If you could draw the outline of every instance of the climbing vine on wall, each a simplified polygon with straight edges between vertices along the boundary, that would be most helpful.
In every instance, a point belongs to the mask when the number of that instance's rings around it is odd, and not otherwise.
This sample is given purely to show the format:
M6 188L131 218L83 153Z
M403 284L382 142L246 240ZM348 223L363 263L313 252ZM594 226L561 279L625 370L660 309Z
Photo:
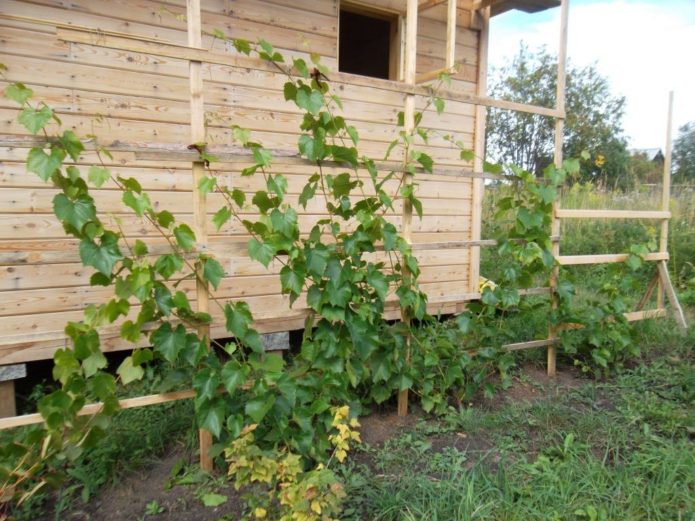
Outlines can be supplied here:
M220 193L226 202L213 216L218 230L234 219L249 233L248 256L267 267L272 262L280 264L280 285L292 305L306 302L309 311L299 353L285 359L265 352L248 304L212 298L213 313L199 313L180 285L189 280L210 286L213 297L226 271L210 251L199 249L194 231L167 209L157 210L137 179L117 176L108 167L113 157L95 141L96 163L82 167L85 144L72 130L61 130L59 117L48 104L34 101L32 89L18 82L9 86L4 94L21 106L19 121L38 140L27 156L27 170L58 189L52 205L67 234L78 240L81 263L95 269L89 284L111 288L114 296L102 304L86 306L83 321L68 323L65 330L72 346L55 352L53 376L62 386L37 404L46 424L24 432L0 451L0 478L3 509L59 482L67 466L108 434L109 420L118 411L117 388L143 378L148 365L160 372L161 392L192 385L197 424L217 438L212 455L227 458L230 477L240 486L265 486L265 494L248 496L249 514L258 518L322 519L337 515L343 492L331 467L343 461L351 445L359 440L355 418L366 404L384 402L397 392L411 388L426 411L444 412L452 395L460 403L469 398L496 372L507 378L514 359L501 348L499 316L523 306L520 291L548 274L554 264L549 233L552 204L565 175L577 169L571 160L558 169L549 166L541 183L527 172L512 168L511 176L520 187L516 195L500 202L500 212L511 215L514 227L499 243L499 252L507 261L502 279L482 289L482 299L456 318L445 342L423 336L419 325L428 320L426 295L418 289L419 263L392 221L406 200L422 218L422 207L413 184L404 183L405 176L432 173L435 162L419 146L427 142L429 131L421 126L422 112L416 113L413 131L402 129L385 154L398 157L402 166L390 169L359 152L360 134L340 113L343 103L331 90L328 73L317 56L288 63L267 41L251 42L228 40L239 52L265 60L286 77L283 97L302 111L297 153L315 167L296 199L288 195L288 179L274 167L275 157L247 130L230 123L234 139L247 150L249 163L239 174L262 178L263 188L252 194L224 185L215 173L216 159L203 143L192 144L209 170L196 188L204 193ZM121 191L123 204L155 230L164 247L132 239L102 220L92 190L107 187ZM135 348L113 372L102 351L100 331L109 326ZM213 322L213 315L221 317L232 341L220 343L196 332ZM300 234L298 209L312 206L326 213L305 235ZM390 322L384 319L389 302L396 302L416 323ZM100 412L90 417L77 414L92 399L104 402ZM434 90L422 110L445 110ZM464 160L470 160L470 152L452 137Z

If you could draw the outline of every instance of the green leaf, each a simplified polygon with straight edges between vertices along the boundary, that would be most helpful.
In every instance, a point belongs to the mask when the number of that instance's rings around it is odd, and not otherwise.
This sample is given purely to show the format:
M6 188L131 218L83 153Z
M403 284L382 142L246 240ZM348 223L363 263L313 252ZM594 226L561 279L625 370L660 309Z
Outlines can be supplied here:
M309 201L315 196L316 190L316 183L307 183L303 188L298 200L299 203L305 210Z
M270 151L263 148L259 146L254 146L252 152L253 158L257 165L264 167L269 167L272 159L272 154Z
M79 160L79 156L84 150L84 146L81 141L72 130L65 130L59 139L60 143L69 156L75 161Z
M231 197L234 202L236 203L238 207L242 208L243 207L245 203L246 197L244 192L238 189L233 189L231 193Z
M359 141L359 135L355 127L353 126L348 126L347 125L346 130L352 141L354 145L357 145Z
M20 82L16 82L18 83L11 84L7 86L4 92L6 97L12 100L21 105L23 105L26 101L32 97L33 91L24 84Z
M86 237L81 240L79 249L80 257L84 265L93 267L103 274L107 276L112 275L114 264L123 258L118 246L118 235L112 232L108 231L103 234L98 243Z
M96 188L100 188L110 179L111 175L110 171L106 168L98 166L91 165L88 171L88 179Z
M297 91L295 102L298 107L303 109L316 116L324 104L324 98L322 93L316 90L310 89L305 86Z
M102 352L97 350L95 351L82 361L82 366L86 377L89 378L96 374L98 370L102 369L107 367L108 363L106 358Z
M156 214L156 219L158 224L164 228L168 229L171 224L175 222L175 219L172 213L166 210L162 210Z
M122 197L123 203L134 211L138 216L142 217L146 211L151 210L152 208L151 202L147 193L137 194L131 191L125 191Z
M284 84L283 91L284 97L286 101L292 100L293 101L295 100L297 93L297 89L296 85L292 82L287 82Z
M251 52L251 47L249 41L239 38L237 38L232 40L233 45L237 51L248 56Z
M31 134L35 135L46 126L47 123L52 119L54 115L53 110L44 104L40 109L36 109L26 106L19 115L18 120Z
M175 273L176 273L182 269L184 265L184 260L179 255L173 254L166 254L159 257L155 263L154 267L156 272L160 274L164 279L168 279Z
M85 224L96 220L96 209L93 201L91 197L84 195L73 201L63 194L59 193L54 197L53 202L54 213L60 220L68 223L80 234Z
M198 183L198 190L204 194L208 194L214 191L216 184L216 179L213 177L203 176Z
M320 245L315 248L308 250L306 254L307 260L307 270L309 274L318 277L322 277L326 269L327 263L330 253L323 245Z
M151 334L150 339L156 352L160 353L164 359L171 363L175 362L179 354L186 347L186 331L184 326L180 323L174 330L169 322L166 322Z
M236 337L243 340L249 331L249 327L252 321L252 316L248 306L245 302L238 302L233 304L226 304L224 310L226 321L226 329Z
M297 295L301 293L304 281L304 274L295 269L293 269L289 266L283 266L280 272L280 278L283 290L292 292Z
M309 78L310 74L308 67L306 63L303 59L299 58L295 58L293 61L293 65L296 71L305 79ZM285 98L288 99L290 98Z
M221 373L222 381L228 393L232 394L237 388L245 383L250 373L250 369L248 365L241 365L237 360L229 360L223 367Z
M434 97L433 99L433 103L436 109L437 113L437 114L441 115L443 112L445 108L445 101L438 97Z
M228 499L227 496L215 493L207 493L202 496L202 501L205 507L217 507L227 502Z
M218 288L220 280L223 278L225 273L223 268L220 263L216 260L212 258L208 258L204 260L203 274L203 278L211 283L215 290Z
M421 152L417 154L416 161L420 163L424 170L430 173L432 173L433 166L433 162L432 158L428 155Z
M268 266L274 255L274 249L266 243L261 243L255 238L251 238L248 243L248 251L251 258L261 263L264 267Z
M461 150L460 154L460 158L464 161L469 162L473 161L475 159L475 155L473 151L471 150Z
M144 371L142 367L134 365L132 356L128 356L130 357L125 358L118 368L116 372L120 376L122 384L126 385L134 381L141 380L144 376Z
M224 424L225 410L225 402L220 398L218 397L211 400L206 400L202 403L201 403L196 411L196 417L199 428L207 430L215 437L219 437Z
M214 215L212 220L218 232L231 218L232 214L231 210L226 206L222 206Z
M177 226L174 230L174 235L176 239L178 245L185 251L191 251L194 247L196 238L193 232L189 226L182 223Z
M282 198L286 192L288 186L287 179L280 174L272 176L268 176L267 186L269 191L273 192Z
M104 400L115 394L116 390L116 383L115 379L111 374L104 372L99 372L92 376L89 381L89 386L95 396L100 400Z
M483 171L486 173L496 174L497 175L502 174L503 170L503 168L501 164L493 163L487 162L489 161L484 161L483 166Z
M245 406L245 412L255 423L259 423L271 409L275 402L275 396L271 395L266 397L257 397L248 401Z
M55 148L51 150L50 154L47 154L43 149L35 147L30 150L27 159L27 170L37 174L42 180L47 181L55 171L59 169L65 156L63 151Z

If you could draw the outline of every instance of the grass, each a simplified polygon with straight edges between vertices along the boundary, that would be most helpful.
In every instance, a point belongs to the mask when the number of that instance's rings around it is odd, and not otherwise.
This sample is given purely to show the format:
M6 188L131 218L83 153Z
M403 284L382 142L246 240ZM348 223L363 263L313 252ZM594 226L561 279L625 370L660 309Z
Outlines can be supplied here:
M146 466L162 455L171 444L184 442L193 450L195 434L192 427L193 404L189 399L175 402L121 411L115 416L109 429L109 436L103 439L97 447L87 452L76 461L73 467L68 470L70 480L56 493L44 493L34 496L15 514L17 521L32 521L38 518L59 520L64 519L65 512L79 507L81 503L85 503L106 486L116 486L122 477ZM151 393L151 382L146 381L130 387L128 394L134 396ZM4 430L0 435L0 443L12 433ZM39 399L40 391L33 399Z
M648 357L640 365L604 382L586 380L581 386L566 393L526 403L511 402L488 410L462 409L437 422L421 421L416 429L376 449L369 449L346 473L349 497L345 519L395 520L527 520L531 519L566 520L695 520L695 447L691 438L695 431L695 406L694 334L687 341L669 334L667 338L675 347L666 354L661 348L667 329L645 325L643 333ZM464 439L455 446L434 446L440 439Z

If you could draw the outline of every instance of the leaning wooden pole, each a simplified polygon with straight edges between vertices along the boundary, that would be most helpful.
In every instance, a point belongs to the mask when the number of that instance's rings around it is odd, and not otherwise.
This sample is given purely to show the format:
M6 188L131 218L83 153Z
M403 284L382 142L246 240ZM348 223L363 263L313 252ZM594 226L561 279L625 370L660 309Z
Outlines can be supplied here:
M189 66L191 144L204 144L206 139L205 131L202 62L190 60ZM199 182L205 175L205 164L201 161L192 162L193 226L198 244L205 244L207 240L206 219L206 198L205 193L198 189ZM200 0L187 0L187 14L188 46L198 48L202 48L202 29ZM200 462L201 469L209 472L213 470L213 462L209 455L209 450L212 445L212 434L206 430L200 429L199 434ZM199 312L209 313L209 288L199 275L196 281L196 290L197 308ZM209 339L210 327L206 325L198 328L198 337ZM202 276L202 267L198 266L199 272Z
M569 5L569 0L562 0L561 9L561 20L557 75L557 88L556 93L557 101L556 109L562 116L556 117L555 126L554 163L557 168L561 167L563 160L563 145L566 75L567 48ZM551 297L551 309L556 310L559 304L557 291L559 275L559 266L555 265L552 270L550 279ZM551 230L551 236L561 237L561 221L557 214L560 207L559 197L554 203ZM552 343L547 350L547 375L556 376L556 344ZM560 255L560 240L553 242L552 249L553 256L557 259ZM558 331L555 325L551 324L549 328L549 339L553 340L557 338Z
M662 211L669 211L670 207L670 190L671 178L672 156L672 128L673 108L674 94L671 90L668 100L666 138L664 156L664 164L662 176L662 190L661 207ZM668 248L669 218L664 218L661 222L660 231L659 248L659 252L664 253L668 253ZM657 307L661 309L664 305L665 288L660 279L657 291Z
M416 67L417 20L418 8L418 0L407 0L404 70L404 82L408 85L415 85ZM404 130L406 135L412 134L415 126L415 94L406 94L404 110ZM409 200L405 198L403 207L402 220L402 236L409 245L412 241L412 205ZM398 399L398 416L407 416L408 408L408 389L399 392ZM403 176L403 185L412 184L412 175L404 167ZM409 325L411 318L405 309L401 307L401 317L403 322ZM406 358L409 362L410 339L408 339ZM404 161L405 166L410 158L405 156Z
M477 96L487 96L487 76L488 60L490 7L475 12L480 28L478 43L478 57ZM483 171L485 153L486 107L482 105L476 105L475 114L474 147L473 145L474 159L473 170L477 172ZM473 179L472 186L471 224L470 241L480 241L482 232L482 208L484 193L484 179ZM469 291L476 294L479 290L480 262L481 246L472 246L470 250L469 273Z

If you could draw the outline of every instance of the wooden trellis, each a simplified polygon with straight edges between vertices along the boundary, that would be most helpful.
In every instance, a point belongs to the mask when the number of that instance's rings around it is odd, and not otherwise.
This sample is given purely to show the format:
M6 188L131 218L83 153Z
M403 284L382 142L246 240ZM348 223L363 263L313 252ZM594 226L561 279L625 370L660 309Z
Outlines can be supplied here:
M470 230L467 238L430 239L437 233L429 233L427 241L417 242L413 228L412 209L407 203L402 206L401 232L417 253L463 251L468 253L466 287L430 297L430 303L450 312L461 311L467 302L481 298L478 289L481 247L494 246L497 242L481 238L481 214L485 179L496 179L500 177L483 173L484 137L486 107L513 110L555 118L555 164L562 164L562 139L565 116L565 75L569 2L562 0L556 108L539 107L488 98L486 91L490 11L500 8L501 0L458 1L454 0L407 0L405 13L399 12L403 27L403 81L380 80L335 72L330 80L344 86L362 89L378 88L386 94L404 97L405 131L413 129L416 97L430 95L429 87L419 84L456 69L458 7L470 9L479 31L476 59L475 92L446 88L438 94L450 102L475 108L470 116L474 129L472 145L476 158L471 168L462 168L452 163L437 167L432 175L438 179L470 180ZM162 60L163 68L169 59L188 62L188 88L190 142L206 142L204 86L203 70L207 67L224 67L246 71L259 82L268 76L270 68L262 61L203 48L200 0L187 0L187 43L173 43L163 38L146 37L93 27L81 27L70 22L51 21L28 15L18 7L19 14L0 12L0 18L16 25L29 24L55 28L56 39L72 46L131 55L140 53ZM657 263L657 273L634 312L625 315L629 321L666 315L664 295L668 298L679 322L684 328L685 322L666 270L670 190L671 120L669 116L661 210L623 213L611 210L571 210L555 205L552 225L553 251L560 266L625 261L627 254L562 256L560 252L561 219L582 218L626 218L655 219L661 221L660 250L645 257ZM145 162L175 161L186 165L192 178L192 223L201 248L220 258L244 255L242 243L224 244L207 235L207 197L195 189L204 169L195 152L187 149L185 144L119 141L109 145L110 151ZM446 7L446 36L444 66L417 73L418 16L445 3ZM28 253L20 248L0 250L0 263L7 265L19 264L34 255L50 263L73 262L74 254L67 251L42 251ZM505 345L508 350L547 347L548 374L555 375L557 330L550 328L547 339ZM194 397L192 390L121 400L121 408L137 407ZM261 318L256 324L261 332L295 328L303 323L305 312L299 311L273 320ZM236 166L248 160L248 151L233 147L211 145L211 151L224 163ZM0 146L10 151L36 145L36 138L5 134L0 136ZM274 155L288 168L300 168L310 164L295 153L275 146ZM42 422L40 414L0 419L0 429ZM528 290L522 294L550 295L552 305L556 305L557 266L547 287ZM199 311L208 311L210 297L207 286L197 281L194 291ZM206 451L211 442L209 434L201 432L201 466L212 468ZM47 347L43 340L27 338L25 344L38 351ZM399 414L407 414L407 392L401 392L398 401ZM398 301L391 301L387 307L387 316L392 319L399 315ZM400 169L400 162L379 162L380 170ZM657 309L643 310L657 287ZM79 414L95 414L101 404L90 404ZM223 331L202 329L199 334L222 335ZM106 337L104 346L114 349L118 346ZM149 249L156 254L162 247L155 244ZM14 350L5 361L13 361ZM88 143L88 150L96 147L95 143ZM408 183L411 174L405 174Z

